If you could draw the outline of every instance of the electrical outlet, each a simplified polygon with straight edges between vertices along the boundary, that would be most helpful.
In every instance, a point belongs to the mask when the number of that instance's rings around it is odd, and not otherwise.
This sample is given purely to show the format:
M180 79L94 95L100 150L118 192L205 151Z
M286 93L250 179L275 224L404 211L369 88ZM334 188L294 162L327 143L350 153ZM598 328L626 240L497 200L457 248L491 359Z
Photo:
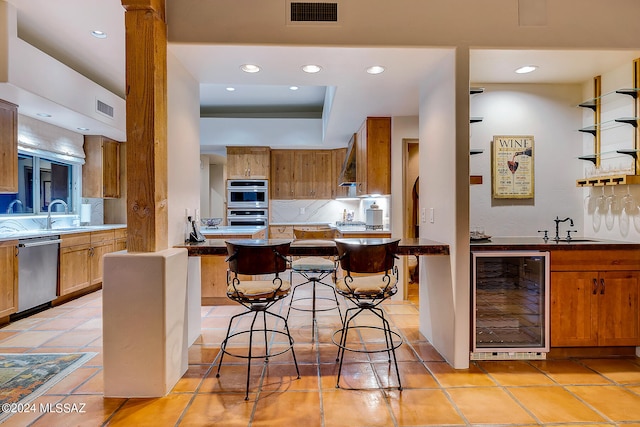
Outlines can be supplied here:
M430 208L430 223L434 223L434 208Z
M422 208L421 215L421 222L424 223L426 222L426 208Z
M306 210L306 208L304 207L300 207L299 210L299 214L305 214Z

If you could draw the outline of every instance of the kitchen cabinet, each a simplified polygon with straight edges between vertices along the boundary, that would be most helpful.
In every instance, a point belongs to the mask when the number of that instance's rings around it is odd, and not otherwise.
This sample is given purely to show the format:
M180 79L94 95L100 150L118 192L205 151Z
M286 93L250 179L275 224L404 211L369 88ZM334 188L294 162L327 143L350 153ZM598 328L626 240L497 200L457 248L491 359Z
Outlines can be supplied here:
M271 150L271 175L269 184L270 188L270 198L278 200L286 200L294 198L294 150L279 150Z
M269 237L272 239L289 239L294 240L293 225L269 225Z
M58 296L63 296L85 288L90 286L91 282L91 275L90 271L91 263L91 237L90 233L77 233L62 236L62 241L60 245L59 287L58 292Z
M231 305L235 303L226 296L227 286L227 264L225 257L217 256L200 256L201 270L201 305ZM208 239L262 239L266 237L266 230L265 229L252 233L234 233L224 234L220 233L212 234L203 234ZM251 276L244 276L240 275L241 280L251 280Z
M120 143L116 141L100 135L87 135L84 139L85 163L82 168L82 197L101 198L120 198Z
M126 250L127 248L127 229L125 228L121 228L119 229L115 229L114 232L114 251L119 251Z
M294 162L295 166L294 175L294 194L296 199L330 199L332 195L332 160L331 151L327 150L296 150Z
M103 280L103 256L107 253L114 252L114 239L115 235L114 230L103 230L105 231L90 232L91 238L90 237L91 244L90 261L91 285L101 284Z
M331 150L273 150L271 157L271 178L270 182L271 192L271 198L276 200L299 199L331 199L334 193L333 159Z
M17 132L17 120L18 114L17 110L18 106L0 99L0 193L18 193L18 152L17 143L18 139Z
M368 117L361 126L356 135L356 194L360 196L372 194L380 194L385 195L390 194L391 190L390 174L391 166L391 118L387 117Z
M59 290L59 296L64 296L102 283L103 277L103 255L115 251L115 230L101 230L97 231L71 234L61 236L62 241L60 245Z
M556 347L613 346L640 346L640 273L637 269L640 262L638 251L622 250L572 250L570 251L553 251L551 258L551 346Z
M237 147L229 146L227 149L227 179L249 178L264 179L268 179L270 175L270 147Z
M16 248L18 244L17 240L0 242L0 317L5 317L17 311L18 303L18 261Z

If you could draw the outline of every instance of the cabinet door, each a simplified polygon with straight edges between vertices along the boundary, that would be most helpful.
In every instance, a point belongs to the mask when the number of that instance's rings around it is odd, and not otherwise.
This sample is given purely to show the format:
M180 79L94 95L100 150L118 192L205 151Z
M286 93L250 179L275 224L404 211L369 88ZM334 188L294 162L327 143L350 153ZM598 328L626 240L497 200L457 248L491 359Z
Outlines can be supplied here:
M90 269L90 259L91 245L89 243L85 244L65 247L61 247L60 251L59 288L59 295L62 296L87 287L91 284Z
M294 188L294 197L297 199L314 199L314 171L315 151L311 150L296 150L295 153Z
M18 164L17 133L17 105L1 100L0 101L0 193L18 193Z
M596 346L598 342L597 329L598 325L597 306L597 299L594 294L597 290L597 272L574 272L551 272L550 293L550 314L551 346L559 347L566 346Z
M18 241L10 241L0 242L0 317L4 317L16 312L17 308L18 263L16 248Z
M85 162L82 168L82 178L83 182L82 197L103 198L120 198L120 143L100 135L87 135L84 140Z
M314 184L313 195L313 199L331 199L334 187L332 168L333 160L331 151L327 150L316 150L314 155L313 166L313 186Z
M391 164L390 160L391 152L390 148L391 136L391 119L387 117L377 117L367 119L367 127L366 154L367 158L366 165L367 170L366 177L366 194L390 194L391 190L390 185L390 176Z
M249 178L268 179L270 174L269 171L270 162L269 147L227 147L227 179Z
M105 241L98 244L92 245L90 253L90 261L91 285L100 284L103 280L103 256L108 253L113 252L114 246L113 241Z
M102 161L103 173L103 198L120 198L120 143L113 140L105 139L103 142L103 157Z
M294 195L294 181L293 177L294 161L294 150L271 150L271 163L270 167L271 171L270 188L270 194L272 199L286 200L287 199L293 199Z
M598 343L602 346L640 346L640 272L632 271L620 271L601 273L599 279L599 288L597 292L598 304Z

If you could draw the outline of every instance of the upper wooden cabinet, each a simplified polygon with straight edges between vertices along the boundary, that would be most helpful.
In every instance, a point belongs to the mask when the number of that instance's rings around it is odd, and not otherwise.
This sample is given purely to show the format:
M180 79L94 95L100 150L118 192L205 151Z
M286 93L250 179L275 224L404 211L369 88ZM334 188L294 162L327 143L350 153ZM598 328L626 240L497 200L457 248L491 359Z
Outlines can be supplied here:
M18 106L0 99L0 193L18 193L18 169L17 128L17 112Z
M335 192L333 161L332 150L272 150L271 157L271 164L270 193L272 199L331 199Z
M391 162L391 118L387 117L368 117L357 132L356 139L356 193L358 196L372 194L390 194L391 190L390 176Z
M279 150L271 150L271 162L270 193L270 197L273 199L277 199L281 200L286 199L294 199L294 193L293 177L294 169L294 150Z
M227 148L227 179L249 178L268 179L270 175L270 147L235 147L231 146Z
M87 135L84 139L85 163L82 169L82 196L94 198L120 198L120 143L116 141L103 136L95 135Z

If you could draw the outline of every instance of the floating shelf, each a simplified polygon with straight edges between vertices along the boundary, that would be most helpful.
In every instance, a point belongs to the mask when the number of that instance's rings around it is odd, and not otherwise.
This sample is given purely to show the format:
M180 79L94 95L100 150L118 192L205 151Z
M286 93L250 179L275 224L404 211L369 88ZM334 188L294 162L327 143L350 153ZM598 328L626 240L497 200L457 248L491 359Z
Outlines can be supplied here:
M484 92L484 88L482 87L470 87L470 95L479 94Z
M576 187L595 186L620 185L640 184L640 175L613 175L607 176L585 178L576 180Z
M481 117L470 117L470 123L475 123L482 122L483 120L483 118Z
M480 154L484 152L484 149L470 149L470 155Z
M595 165L599 157L601 158L613 154L619 154L628 155L637 160L638 154L638 150L634 149L619 149L619 150L600 153L601 154L591 154L580 156L577 159L593 162Z
M632 96L633 98L637 98L638 94L639 88L623 88L601 95L600 97L589 99L577 105L580 107L585 108L589 108L595 111L598 100L610 95L615 94L620 94Z
M609 120L604 122L591 125L578 129L578 131L586 133L590 133L595 136L598 129L603 130L609 129L615 127L617 127L616 124L629 124L635 128L638 124L638 117L622 117L617 119Z

